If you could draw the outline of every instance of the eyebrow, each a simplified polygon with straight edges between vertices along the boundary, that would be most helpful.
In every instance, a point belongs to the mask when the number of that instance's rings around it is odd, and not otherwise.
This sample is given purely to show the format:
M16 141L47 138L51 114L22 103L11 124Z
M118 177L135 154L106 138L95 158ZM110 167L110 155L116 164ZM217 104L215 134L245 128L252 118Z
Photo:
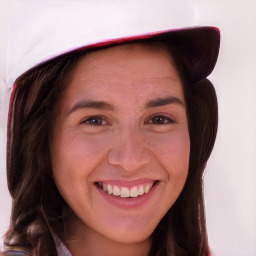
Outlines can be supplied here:
M69 114L79 109L88 108L92 108L102 110L106 110L113 111L116 109L114 105L104 101L84 100L77 102L70 110L68 113ZM170 104L178 104L183 106L185 105L183 101L182 100L178 98L173 96L168 96L170 97L160 98L156 98L158 99L151 100L145 104L145 109L155 107L162 106Z
M156 100L152 100L147 103L146 102L145 108L150 108L155 107L162 106L170 104L178 104L183 106L185 105L183 101L182 100L178 98L173 96L169 96L169 97L154 99Z
M68 114L69 114L79 109L84 108L92 108L102 110L109 110L114 111L115 109L114 105L111 104L103 101L86 100L82 100L75 104L70 110Z

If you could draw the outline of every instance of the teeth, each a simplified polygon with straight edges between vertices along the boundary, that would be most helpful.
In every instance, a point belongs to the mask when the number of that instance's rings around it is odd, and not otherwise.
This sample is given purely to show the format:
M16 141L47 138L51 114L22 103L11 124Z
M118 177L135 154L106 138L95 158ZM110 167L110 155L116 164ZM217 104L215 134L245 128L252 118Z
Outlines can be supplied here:
M108 190L107 189L107 185L105 184L103 184L103 189L106 193Z
M112 194L112 189L111 185L108 184L107 187L108 194Z
M144 191L143 186L140 186L138 191L138 195L143 195L144 193Z
M145 193L148 193L152 186L153 185L147 184L147 186L145 188Z
M119 188L116 186L114 186L113 190L113 194L116 196L120 196L121 192Z
M126 187L122 187L121 192L121 197L129 197L129 189Z
M99 187L100 187L107 193L111 195L111 194L115 196L120 196L125 198L130 197L137 197L148 193L151 189L153 185L153 182L149 183L144 187L143 185L137 186L133 186L129 191L129 188L127 187L123 187L113 186L113 188L110 184L98 183Z
M136 187L132 187L131 191L130 192L130 196L133 197L138 197L138 191Z

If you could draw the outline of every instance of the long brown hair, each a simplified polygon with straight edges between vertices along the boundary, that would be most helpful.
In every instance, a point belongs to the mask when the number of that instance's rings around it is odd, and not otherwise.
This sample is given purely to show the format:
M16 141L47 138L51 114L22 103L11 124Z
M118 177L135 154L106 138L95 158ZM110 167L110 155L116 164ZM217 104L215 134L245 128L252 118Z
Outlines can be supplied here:
M54 234L61 236L63 225L63 216L62 209L65 204L56 187L51 173L50 134L53 108L65 87L65 82L70 71L79 58L86 52L76 52L61 56L28 71L16 80L17 88L14 95L8 132L7 155L7 171L8 185L13 201L10 227L5 236L5 245L23 248L33 255L46 256L57 256L54 238ZM156 228L152 235L153 240L150 252L150 256L192 255L203 256L207 255L208 248L207 235L205 223L203 193L203 172L213 147L217 129L217 101L215 91L211 83L206 79L196 82L192 80L189 65L174 43L170 50L174 58L183 83L187 109L191 146L189 171L186 183L182 192L177 200Z

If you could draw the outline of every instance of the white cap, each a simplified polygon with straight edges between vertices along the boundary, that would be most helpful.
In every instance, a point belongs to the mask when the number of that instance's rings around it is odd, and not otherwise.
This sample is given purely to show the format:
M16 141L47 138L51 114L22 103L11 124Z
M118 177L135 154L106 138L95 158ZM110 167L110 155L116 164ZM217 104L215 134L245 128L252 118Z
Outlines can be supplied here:
M180 0L179 1L169 0L164 1L158 0L79 0L64 0L60 1L52 0L34 0L32 1L21 1L14 13L12 22L9 31L9 36L7 46L6 59L4 63L5 82L7 87L11 88L17 78L26 71L39 64L60 55L84 46L88 46L103 42L114 40L118 38L127 38L150 33L157 31L170 30L196 26L196 21L193 14L193 7L188 1Z

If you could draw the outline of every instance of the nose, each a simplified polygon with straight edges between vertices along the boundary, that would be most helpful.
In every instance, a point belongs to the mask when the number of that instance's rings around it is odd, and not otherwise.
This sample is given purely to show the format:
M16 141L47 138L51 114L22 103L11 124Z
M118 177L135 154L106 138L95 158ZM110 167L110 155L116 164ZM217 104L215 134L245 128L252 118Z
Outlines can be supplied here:
M151 161L152 155L149 150L146 144L146 140L141 131L138 131L125 129L117 135L116 135L114 141L113 146L109 152L108 156L108 160L110 164L122 167L125 171L130 172L134 172Z

